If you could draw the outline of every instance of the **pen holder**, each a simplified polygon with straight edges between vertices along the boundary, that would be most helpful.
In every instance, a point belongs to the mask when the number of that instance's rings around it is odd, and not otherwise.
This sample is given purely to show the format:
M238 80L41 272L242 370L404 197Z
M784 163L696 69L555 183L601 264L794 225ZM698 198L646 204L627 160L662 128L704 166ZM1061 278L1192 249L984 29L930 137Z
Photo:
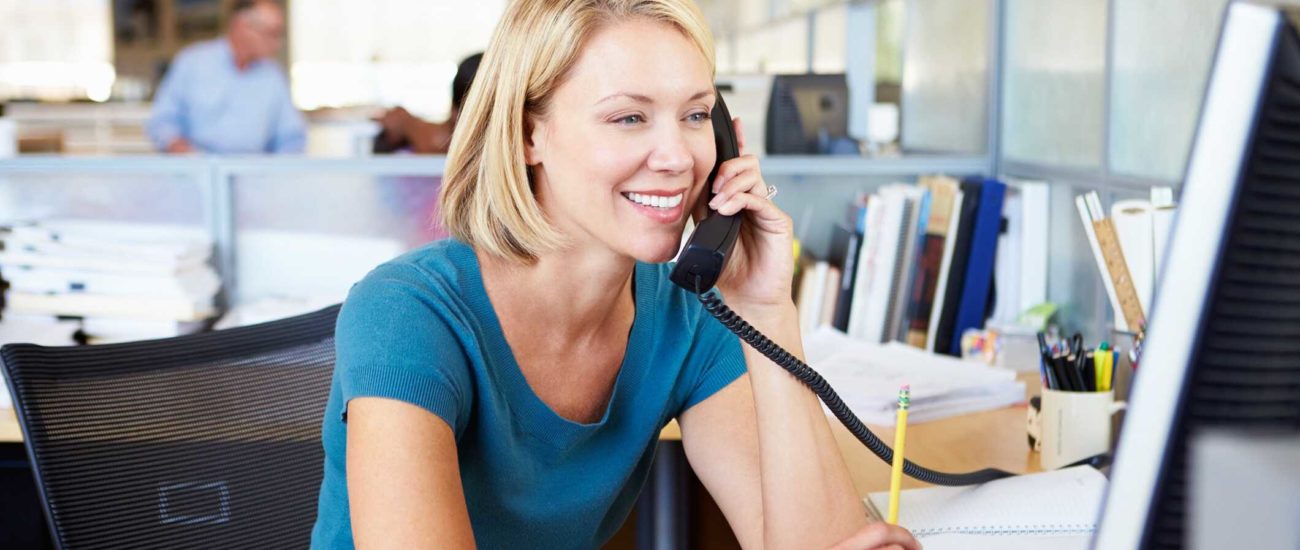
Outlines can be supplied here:
M1093 456L1109 451L1111 442L1112 416L1126 407L1126 403L1114 401L1114 392L1068 392L1044 388L1037 409L1031 404L1028 421L1029 439L1035 450L1041 451L1041 465L1044 470L1053 470Z

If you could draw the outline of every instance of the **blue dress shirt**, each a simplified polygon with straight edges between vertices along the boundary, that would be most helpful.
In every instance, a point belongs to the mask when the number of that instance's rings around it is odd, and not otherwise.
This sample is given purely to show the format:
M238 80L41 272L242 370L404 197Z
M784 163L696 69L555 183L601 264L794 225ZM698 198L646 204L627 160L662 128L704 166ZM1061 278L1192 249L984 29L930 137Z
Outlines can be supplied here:
M148 125L148 134L157 148L163 151L176 137L183 137L199 151L222 154L291 153L302 152L305 145L305 122L300 112L293 106L285 75L276 63L270 60L256 60L241 71L236 66L230 43L224 38L194 44L176 55L154 98L152 115Z

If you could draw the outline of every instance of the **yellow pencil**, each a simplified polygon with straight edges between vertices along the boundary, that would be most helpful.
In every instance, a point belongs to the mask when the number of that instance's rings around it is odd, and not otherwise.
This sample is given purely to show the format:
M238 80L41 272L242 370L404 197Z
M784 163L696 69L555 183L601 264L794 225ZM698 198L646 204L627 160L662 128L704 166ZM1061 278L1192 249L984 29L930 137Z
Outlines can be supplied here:
M896 525L898 521L899 501L904 462L904 449L908 410L910 403L910 385L905 385L900 388L893 455L888 515L887 522Z

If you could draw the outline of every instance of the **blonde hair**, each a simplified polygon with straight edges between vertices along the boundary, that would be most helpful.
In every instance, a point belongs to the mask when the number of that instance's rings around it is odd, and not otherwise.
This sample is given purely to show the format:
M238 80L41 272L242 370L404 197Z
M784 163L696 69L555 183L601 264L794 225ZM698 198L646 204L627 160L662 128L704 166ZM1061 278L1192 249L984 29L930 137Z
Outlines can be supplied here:
M560 87L589 37L604 26L636 17L672 25L703 53L712 76L715 64L713 38L699 9L691 0L515 0L508 6L494 32L457 123L449 151L440 194L440 215L445 226L455 238L497 256L528 262L563 245L565 239L546 218L533 193L531 175L525 163L525 146L530 118L546 116L552 95Z

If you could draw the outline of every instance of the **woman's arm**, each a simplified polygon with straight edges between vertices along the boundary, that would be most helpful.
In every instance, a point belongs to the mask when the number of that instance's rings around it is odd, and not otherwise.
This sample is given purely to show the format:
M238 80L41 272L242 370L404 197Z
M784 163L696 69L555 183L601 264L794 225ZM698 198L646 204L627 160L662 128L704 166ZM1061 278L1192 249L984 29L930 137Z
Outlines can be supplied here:
M697 448L691 463L743 461L757 450L762 509L760 522L746 521L737 529L760 530L765 548L826 548L845 539L866 526L867 518L819 402L813 394L788 373L749 346L743 345L750 383L750 394L719 400L700 429L687 428L689 414L682 415L684 441L692 431L706 436L719 436L719 423L736 422L746 415L754 417L754 440L747 442L734 434L727 446L707 442ZM742 214L744 221L738 241L719 285L731 308L759 331L797 357L803 357L797 312L792 302L793 248L793 222L770 199L771 191L762 176L757 156L744 155L721 164L712 189L717 193L708 206L722 215ZM753 495L735 469L717 468L710 486L725 491L738 490ZM727 517L748 517L754 514L737 511ZM743 136L743 130L736 119L736 136ZM711 405L712 398L693 408Z
M355 398L349 403L346 450L347 480L353 537L357 548L384 548L405 549L428 548L471 549L475 545L460 478L455 437L451 427L439 417L415 405L384 398Z
M780 367L746 344L743 347L753 394L761 466L766 548L824 548L844 539L867 524L867 517L820 403L813 393ZM792 302L783 307L760 311L738 311L756 328L796 357L803 358L797 314Z
M690 463L727 518L741 545L746 548L826 548L845 540L866 525L867 518L824 413L815 396L790 375L743 343L749 373L683 413L679 419L685 450ZM745 317L757 328L795 355L802 356L795 315L787 326L781 318L771 321L758 314Z

